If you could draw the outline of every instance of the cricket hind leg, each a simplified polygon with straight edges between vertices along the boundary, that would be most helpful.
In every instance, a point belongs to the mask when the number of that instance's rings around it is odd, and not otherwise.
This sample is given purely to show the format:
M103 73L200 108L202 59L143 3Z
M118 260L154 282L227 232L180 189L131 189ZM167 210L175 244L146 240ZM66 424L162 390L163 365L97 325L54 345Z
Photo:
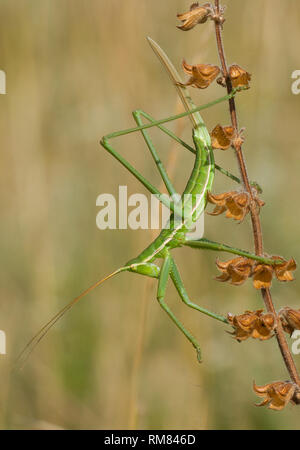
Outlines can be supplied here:
M198 342L195 338L183 325L177 318L164 301L166 292L167 285L170 274L172 267L172 259L170 255L167 255L163 262L163 264L160 273L157 294L157 299L159 303L162 308L168 315L173 322L184 335L193 346L196 350L197 356L198 361L201 362L201 350L200 346Z
M198 311L210 317L220 321L228 325L227 319L223 316L214 313L206 309L201 307L190 300L180 275L179 271L175 262L171 256L172 262L172 267L171 265L170 275L174 285L183 302L189 307Z

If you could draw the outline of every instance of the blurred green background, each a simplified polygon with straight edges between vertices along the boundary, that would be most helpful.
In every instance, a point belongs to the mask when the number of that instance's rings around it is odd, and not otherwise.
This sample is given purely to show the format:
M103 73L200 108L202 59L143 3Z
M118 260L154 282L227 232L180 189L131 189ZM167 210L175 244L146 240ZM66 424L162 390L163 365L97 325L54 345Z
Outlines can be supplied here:
M168 291L168 303L202 343L204 363L198 366L194 351L161 310L155 299L155 283L132 274L122 274L92 293L56 326L34 352L22 371L11 374L11 365L26 342L55 312L87 286L138 254L153 239L152 231L99 231L96 226L96 197L102 193L118 194L118 185L127 185L129 193L145 192L144 188L98 145L100 137L108 132L133 126L131 111L140 107L160 119L179 110L176 93L145 39L149 35L165 49L179 69L183 57L190 63L218 63L212 22L185 33L178 31L176 13L187 11L191 3L185 0L0 0L0 68L7 74L7 94L0 97L1 181L1 283L0 328L7 334L7 356L0 356L0 428L50 429L54 428L231 429L299 428L300 408L289 406L280 413L254 407L256 399L251 387L253 379L259 384L286 379L287 375L275 341L235 343L225 332L226 327L189 309L181 303L172 287ZM224 28L224 39L229 63L237 63L253 74L250 90L240 95L238 101L240 125L246 127L245 153L250 176L263 186L266 204L262 216L266 252L300 259L299 232L300 153L299 148L300 97L291 94L291 73L299 68L300 13L299 0L227 0L227 18ZM261 298L249 282L240 288L215 282L215 255L189 249L179 249L175 253L189 295L202 305L219 313L237 313L261 307ZM221 217L206 216L206 237L251 250L253 246L249 219L240 225ZM183 187L193 163L193 157L154 131L156 143L178 189ZM120 138L119 150L158 186L160 182L141 137ZM272 291L277 306L299 307L300 284L298 280L287 285L274 282ZM203 114L209 128L229 122L227 106L219 105ZM224 94L222 88L214 83L206 92L192 90L195 102L200 104ZM230 151L216 153L217 162L237 173L235 157ZM217 173L215 193L234 188L233 184ZM189 120L172 126L188 141L191 134ZM300 370L300 356L296 356L296 362Z

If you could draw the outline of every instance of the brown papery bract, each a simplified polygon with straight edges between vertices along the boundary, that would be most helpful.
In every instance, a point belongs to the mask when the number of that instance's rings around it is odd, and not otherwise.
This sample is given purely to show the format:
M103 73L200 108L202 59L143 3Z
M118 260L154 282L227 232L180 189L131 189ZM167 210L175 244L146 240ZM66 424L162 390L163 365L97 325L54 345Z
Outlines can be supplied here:
M257 386L254 381L253 385L253 389L256 394L264 400L260 404L256 404L256 406L263 406L268 405L268 409L279 410L277 411L284 409L286 405L290 402L294 403L293 398L294 394L299 391L299 389L296 384L289 381L285 382L278 381L280 382L275 382L262 386Z
M272 283L273 273L273 267L269 265L259 264L255 267L253 274L253 284L256 289L265 289L270 287Z
M291 335L292 335L295 330L300 330L300 310L296 310L289 307L285 307L280 310L278 314L283 326L284 330Z
M203 89L207 88L215 79L218 75L220 71L219 67L214 65L206 64L191 65L187 64L184 59L182 65L186 74L190 75L190 79L185 83L177 83L182 86L187 86L191 85L193 87Z
M215 279L222 282L229 282L233 285L238 286L242 284L250 277L252 273L253 267L255 263L254 261L243 257L238 257L225 262L218 261L217 259L216 264L218 268L223 274Z
M275 270L276 276L279 281L293 281L294 279L292 272L296 270L297 266L296 262L293 258L286 262L283 258L275 256L272 258L282 260L282 264L276 265Z
M251 200L250 195L245 191L240 192L236 191L230 191L230 192L219 194L214 194L208 193L207 198L208 202L216 205L216 206L213 212L207 214L214 215L219 215L226 211L226 217L242 222L247 214L249 213L251 204L250 205ZM254 201L258 210L264 205L264 202L258 198L257 192L254 188Z
M231 126L227 126L223 127L219 124L211 131L212 147L215 149L227 150L231 147L233 139L235 135L234 128Z
M183 25L176 27L184 31L188 31L194 28L196 25L205 23L211 15L212 11L212 6L209 2L199 7L199 3L193 3L190 8L188 12L177 15L178 19L182 21Z
M232 84L233 88L244 87L249 87L249 83L251 79L251 74L250 74L239 66L237 65L233 65L229 67L229 74Z
M257 290L270 288L274 274L276 274L276 265L267 264L263 264L257 261L244 257L236 257L236 258L223 262L217 259L216 264L218 269L223 273L215 279L222 282L227 282L227 281L236 286L243 284L248 278L253 277L253 285ZM276 260L279 258L273 256L272 259ZM288 281L294 280L290 276ZM284 264L288 265L287 260ZM280 281L286 281L288 280L279 280Z
M227 317L230 324L235 330L231 333L236 340L240 342L250 338L262 340L267 340L273 337L274 335L273 331L275 327L275 318L273 314L267 313L263 313L263 310L259 310L255 311L246 311L244 314L235 316L229 313Z

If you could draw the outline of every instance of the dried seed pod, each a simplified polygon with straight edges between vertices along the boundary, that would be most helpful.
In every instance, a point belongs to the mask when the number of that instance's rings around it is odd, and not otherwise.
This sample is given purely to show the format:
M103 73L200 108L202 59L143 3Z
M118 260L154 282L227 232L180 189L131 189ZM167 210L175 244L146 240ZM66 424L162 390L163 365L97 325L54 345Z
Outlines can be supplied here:
M212 130L211 134L212 142L212 146L215 150L216 149L226 150L231 147L233 138L234 138L234 128L231 126L227 126L223 127L219 124Z
M299 389L295 384L289 381L285 382L278 381L280 382L275 382L262 386L257 386L254 381L253 385L253 389L256 394L264 400L260 403L255 406L261 406L268 405L268 409L279 410L284 409L286 405L290 402L295 403L293 399L294 395L298 393Z
M199 3L193 3L190 8L188 12L181 14L177 14L178 19L182 21L183 25L176 27L184 31L192 30L197 24L201 24L205 23L212 13L212 6L209 2L199 7Z
M291 335L292 335L295 330L300 330L300 310L296 310L289 307L285 307L280 310L278 314L283 326L284 330Z
M242 222L250 210L251 200L250 196L247 192L243 191L240 192L236 191L230 191L230 192L214 195L208 192L207 198L208 202L216 205L216 206L212 213L207 214L214 215L219 215L226 211L226 217ZM261 207L265 204L263 201L258 198L257 190L253 187L253 198L258 211L259 212Z
M243 221L243 220L250 209L250 195L246 192L230 191L230 192L214 195L208 192L207 198L208 202L216 205L216 206L212 213L208 213L211 215L219 215L226 211L226 217L235 219L233 220Z
M280 264L275 266L275 273L278 280L283 282L288 281L293 281L294 279L294 275L293 277L292 271L295 271L297 267L296 261L293 258L288 261L286 261L282 258L277 256L272 257L275 259L282 260L282 264Z
M253 279L253 284L256 289L263 289L270 288L274 274L276 269L276 265L268 264L264 264L245 257L239 257L223 262L217 260L216 264L218 268L223 274L216 278L219 281L225 282L229 281L232 285L239 285L244 283L246 279L252 277ZM300 311L291 310L291 320L294 320L298 325L298 314L300 322ZM290 333L291 329L289 323L285 320L287 322L286 331ZM273 256L274 262L279 259L285 261L281 258ZM283 312L284 308L281 315L284 319L285 315ZM222 208L222 206L218 204L217 208ZM269 326L265 322L262 326ZM288 262L284 261L286 265Z
M251 276L254 263L255 262L251 260L243 257L239 257L223 262L217 260L216 263L217 267L223 274L215 279L222 282L229 282L233 285L238 286L242 284Z
M220 71L219 67L213 65L207 64L191 65L187 64L184 59L182 65L186 74L190 75L190 79L185 83L179 85L184 86L188 86L190 85L196 88L204 89L208 87L216 78Z
M274 315L271 313L267 313L263 314L261 311L259 315L258 313L258 319L256 323L252 334L252 338L262 340L267 340L273 337L274 335L273 331L274 331L276 325L276 321Z
M237 341L241 342L251 337L257 318L256 314L253 312L247 311L241 315L233 315L229 313L227 317L229 323L235 330L231 333Z
M229 76L230 76L233 88L245 87L249 87L249 83L251 79L251 74L250 74L239 66L237 65L231 65L229 69Z
M241 192L226 199L226 206L227 210L226 215L227 218L232 218L241 222L242 222L249 211L250 200L249 195L247 192Z
M271 286L273 275L273 266L263 264L259 264L254 268L253 275L253 284L256 289L259 289L268 288Z
M244 314L235 316L228 314L228 320L234 329L234 332L230 334L232 334L236 340L241 341L245 340L251 337L252 339L266 340L272 338L274 335L273 331L276 323L274 315L269 313L263 313L263 310L258 310L256 311L246 311Z

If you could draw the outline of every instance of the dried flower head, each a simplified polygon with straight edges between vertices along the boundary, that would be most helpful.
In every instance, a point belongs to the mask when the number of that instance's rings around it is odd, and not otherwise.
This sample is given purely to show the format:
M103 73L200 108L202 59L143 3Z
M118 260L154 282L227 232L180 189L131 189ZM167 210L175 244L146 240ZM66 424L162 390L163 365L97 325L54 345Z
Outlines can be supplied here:
M256 289L259 289L268 288L271 286L273 275L273 266L262 264L257 264L253 272L253 284Z
M214 195L208 192L207 198L208 202L214 204L216 206L212 213L208 213L211 215L220 215L226 211L226 218L232 218L236 220L242 221L246 215L249 211L249 206L250 202L249 198L249 194L245 192L230 191L230 192Z
M282 264L279 264L275 266L275 272L276 276L279 281L293 281L294 279L294 275L293 277L292 271L296 271L297 265L294 259L293 258L288 261L286 261L282 258L277 256L272 257L278 260L282 260Z
M183 68L186 74L190 75L190 79L184 84L178 83L182 86L188 86L190 85L196 88L204 89L208 87L216 78L220 71L219 67L213 65L207 64L191 65L187 64L185 60L182 61Z
M231 126L227 126L223 127L219 124L212 130L211 134L212 142L212 147L215 149L227 150L232 144L232 143L234 136L234 128Z
M244 314L235 316L229 313L227 317L229 323L235 330L231 333L237 341L241 342L251 337L255 339L264 340L270 339L274 335L273 331L275 327L275 319L273 314L267 313L263 313L263 310L258 310L253 312L251 311L246 311Z
M264 314L260 311L257 322L252 334L252 338L262 340L267 340L273 337L274 335L273 331L274 331L276 325L276 321L274 315L271 313L264 313Z
M178 19L182 21L183 25L176 27L184 31L187 31L193 28L198 24L202 24L205 23L212 13L212 6L209 2L199 7L199 3L193 3L191 6L189 11L185 13L177 15Z
M216 264L218 268L223 274L216 278L219 281L225 282L229 281L232 285L240 285L244 283L246 279L252 277L253 279L253 284L256 289L263 289L270 288L274 274L276 274L276 264L263 264L260 262L244 257L239 257L223 262L217 260ZM274 263L279 259L285 262L282 264L288 265L288 262L283 260L282 258L273 256ZM300 311L293 313L294 321L299 313L299 325L300 323ZM290 333L290 327L285 330ZM281 281L288 281L285 279L283 280L277 277ZM294 279L289 277L290 280ZM283 318L284 314L282 314Z
M295 330L300 330L300 310L295 310L289 307L285 307L280 310L278 314L283 326L284 330L291 335L292 335Z
M293 383L289 381L285 382L280 381L261 386L257 386L254 381L253 385L253 389L256 394L264 400L260 403L255 406L263 406L268 405L268 409L278 410L282 410L289 402L296 403L293 399L294 395L298 392L298 387Z
M214 195L208 192L207 198L208 202L216 205L214 211L209 215L219 215L226 211L226 217L242 222L250 210L251 199L249 194L244 191L240 192L236 191L230 191L230 192ZM257 190L253 187L253 197L258 213L261 207L265 204L263 201L258 198Z
M251 79L251 74L250 74L239 66L237 65L231 65L229 69L229 74L232 84L233 88L245 87L249 87L249 83Z
M230 313L228 313L227 318L230 325L234 328L234 332L231 333L237 341L241 342L249 338L251 335L254 323L256 322L256 316L248 311L245 312L247 313L237 316L235 316Z
M237 286L242 284L251 276L252 272L253 265L255 264L254 261L243 257L238 257L225 262L218 261L217 259L216 264L218 268L223 274L215 279L222 282L225 282L229 281L233 285Z

